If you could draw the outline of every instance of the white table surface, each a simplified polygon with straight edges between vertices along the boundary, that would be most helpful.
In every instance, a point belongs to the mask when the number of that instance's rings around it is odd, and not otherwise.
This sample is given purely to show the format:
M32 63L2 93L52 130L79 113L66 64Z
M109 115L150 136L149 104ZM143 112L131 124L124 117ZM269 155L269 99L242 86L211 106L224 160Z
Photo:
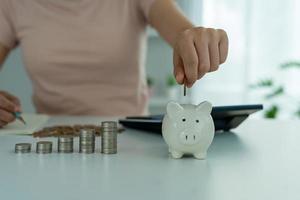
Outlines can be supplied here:
M248 120L232 133L217 134L209 150L207 160L203 161L190 158L186 158L177 160L169 158L166 145L161 136L128 129L118 137L118 155L102 155L99 151L101 139L97 138L97 153L88 155L76 153L70 154L56 154L56 138L46 138L55 142L54 148L55 152L48 155L39 155L34 153L18 155L13 152L15 143L24 142L30 142L34 143L38 140L28 136L0 135L0 200L50 200L62 199L66 200L87 199L131 199L148 200L164 199L181 200L185 199L220 200L252 200L265 199L280 200L287 199L295 200L300 198L300 121L282 121ZM60 124L99 123L101 118L80 118L61 117L51 119L48 125ZM75 143L75 150L78 151L78 139Z

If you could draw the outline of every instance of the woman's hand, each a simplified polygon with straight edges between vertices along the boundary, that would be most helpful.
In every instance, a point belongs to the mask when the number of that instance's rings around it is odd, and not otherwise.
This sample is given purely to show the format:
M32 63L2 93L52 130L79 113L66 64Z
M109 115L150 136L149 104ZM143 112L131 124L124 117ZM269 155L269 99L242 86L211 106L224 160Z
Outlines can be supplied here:
M4 91L0 91L0 128L14 121L15 120L15 116L12 114L15 112L21 112L21 107L20 102L18 98Z
M228 39L227 35L225 31L220 29L205 28L201 27L191 28L185 30L179 34L175 41L174 50L173 60L174 66L174 74L176 81L180 84L184 84L188 87L191 87L196 81L204 76L207 72L211 72L216 71L221 64L225 62L228 52Z

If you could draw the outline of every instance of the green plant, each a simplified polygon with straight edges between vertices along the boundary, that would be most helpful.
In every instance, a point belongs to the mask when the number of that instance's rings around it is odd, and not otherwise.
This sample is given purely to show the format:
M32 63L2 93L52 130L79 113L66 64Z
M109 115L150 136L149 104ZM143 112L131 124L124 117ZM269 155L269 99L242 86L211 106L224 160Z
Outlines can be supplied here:
M250 86L253 89L257 89L264 88L268 90L264 96L265 101L270 101L277 97L287 96L285 89L287 86L280 84L276 83L276 81L272 78L266 78L268 79L261 80L255 84ZM277 117L281 109L279 105L272 103L270 107L266 109L264 114L265 118L269 118L273 119ZM287 70L293 68L300 69L300 62L296 61L291 61L293 62L288 62L284 63L279 66L280 70ZM296 116L300 119L300 102L297 102L298 109L292 114Z
M272 119L276 118L278 114L279 108L277 105L272 105L271 107L266 110L264 114L265 118L269 118Z
M152 77L147 77L147 84L150 89L154 84L154 81Z
M169 75L167 78L167 86L170 87L175 86L177 84L176 80L173 75Z

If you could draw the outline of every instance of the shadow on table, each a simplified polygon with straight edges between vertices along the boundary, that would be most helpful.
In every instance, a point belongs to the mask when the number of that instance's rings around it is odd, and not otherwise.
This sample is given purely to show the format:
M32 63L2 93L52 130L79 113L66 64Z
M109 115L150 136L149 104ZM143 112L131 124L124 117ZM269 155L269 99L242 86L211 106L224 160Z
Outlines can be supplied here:
M217 157L238 157L245 156L250 153L250 148L247 147L247 145L236 133L232 132L216 132L213 142L209 150L210 156Z
M245 141L239 137L236 133L232 132L216 132L213 142L208 151L208 156L217 158L221 157L222 158L231 158L235 159L246 156L250 153L250 149L247 145ZM158 134L154 134L146 132L131 130L130 137L130 143L135 144L124 148L130 148L129 152L130 151L143 151L144 156L154 157L159 158L169 158L167 145L163 141L162 135ZM187 158L188 159L193 156L186 155L183 159Z

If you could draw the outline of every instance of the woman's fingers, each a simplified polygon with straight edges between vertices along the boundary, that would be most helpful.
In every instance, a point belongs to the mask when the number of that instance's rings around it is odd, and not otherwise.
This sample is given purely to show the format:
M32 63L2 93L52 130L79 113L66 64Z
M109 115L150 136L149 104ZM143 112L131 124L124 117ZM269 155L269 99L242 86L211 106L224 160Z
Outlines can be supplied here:
M10 112L16 112L17 110L16 105L5 97L6 96L0 95L0 109L3 110Z
M184 66L181 58L175 50L173 53L173 54L174 74L175 78L177 82L177 83L182 84L184 83L184 77L185 75L184 70Z
M176 44L174 48L174 72L176 79L178 83L182 84L183 81L186 81L188 87L191 87L196 81L196 80L201 78L208 72L212 72L218 70L220 64L224 63L227 57L228 51L228 40L226 32L220 29L214 29L198 27L199 28L194 28L183 31L177 38ZM182 72L184 73L182 76Z
M221 29L216 30L218 31L220 39L219 43L218 47L219 45L219 52L220 60L220 64L222 64L226 61L228 54L229 44L228 37L225 31Z
M0 91L0 95L3 95L5 97L15 105L16 109L16 111L21 112L21 104L19 98L9 93L4 91Z
M195 45L197 49L197 52L201 52L199 53L198 54L199 59L198 70L197 79L199 79L203 77L208 71L209 73L210 67L210 57L208 43L207 45L205 41L198 41L196 38L195 43Z
M0 94L0 127L2 127L15 120L15 117L13 113L18 111L18 106L14 101L19 102L15 100L17 98L5 92L1 91Z
M198 65L199 61L196 49L194 43L192 35L187 31L188 32L183 32L182 35L181 39L178 44L177 49L177 51L182 61L184 69L184 76L187 87L191 87L197 79L198 71Z
M218 70L218 68L221 63L220 64L219 48L219 44L220 36L219 36L217 31L213 29L211 30L210 31L210 37L209 46L208 44L209 51L210 67L209 72L213 72L217 70Z
M0 120L0 128L8 124L9 123L4 122Z
M15 120L15 116L11 113L4 110L1 110L0 108L0 121L2 121L4 123L9 123L14 121Z

